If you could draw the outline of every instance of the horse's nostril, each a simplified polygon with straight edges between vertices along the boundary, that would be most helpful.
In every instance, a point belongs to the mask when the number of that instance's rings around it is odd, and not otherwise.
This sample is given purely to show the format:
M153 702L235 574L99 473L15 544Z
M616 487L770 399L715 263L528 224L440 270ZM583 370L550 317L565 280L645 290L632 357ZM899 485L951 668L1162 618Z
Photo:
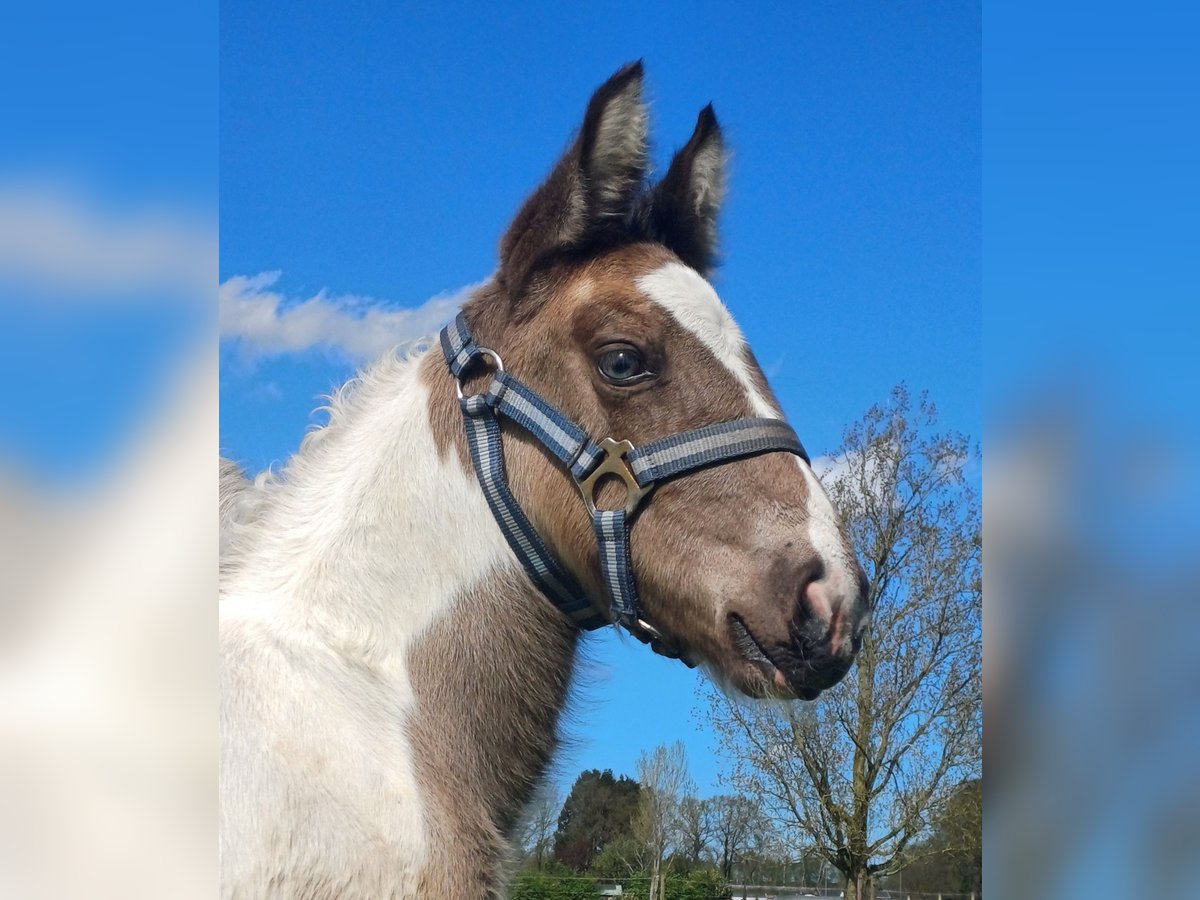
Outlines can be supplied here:
M793 570L793 607L790 628L792 639L797 647L804 648L804 654L811 654L828 639L831 618L833 612L828 601L828 595L821 583L826 573L824 565L819 559L814 559Z
M820 580L813 580L807 584L803 590L801 601L811 618L816 621L827 625L832 624L839 613L827 583Z
M808 652L828 652L835 656L854 655L860 650L868 616L864 612L865 597L860 579L835 568L831 570L818 560L804 565L799 571L799 597L793 617L792 631L794 639L808 646Z
M798 602L797 617L828 621L830 609L815 587L825 575L825 566L821 560L815 558L802 564L795 576L798 590Z

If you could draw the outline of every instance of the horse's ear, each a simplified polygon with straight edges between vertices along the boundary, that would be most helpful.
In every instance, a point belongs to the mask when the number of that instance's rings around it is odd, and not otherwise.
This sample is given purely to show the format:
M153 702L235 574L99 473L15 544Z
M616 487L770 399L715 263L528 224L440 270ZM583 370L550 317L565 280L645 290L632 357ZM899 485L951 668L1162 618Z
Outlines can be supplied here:
M590 100L579 135L545 181L525 202L500 243L500 275L510 291L518 289L531 269L544 255L627 227L647 173L647 114L642 98L643 67L640 61L624 66L597 90Z
M710 103L700 112L694 132L685 146L677 152L666 174L653 190L644 214L648 230L659 241L671 249L687 264L707 276L715 264L718 244L717 221L725 190L726 153L720 127Z

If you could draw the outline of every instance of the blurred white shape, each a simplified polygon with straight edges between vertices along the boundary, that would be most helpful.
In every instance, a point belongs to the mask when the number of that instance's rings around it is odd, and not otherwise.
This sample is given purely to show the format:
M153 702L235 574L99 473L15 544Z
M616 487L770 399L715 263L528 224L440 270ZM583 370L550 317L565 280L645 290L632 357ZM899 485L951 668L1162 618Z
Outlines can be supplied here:
M252 355L269 355L300 352L317 347L339 351L356 363L371 360L394 347L428 335L451 319L474 285L433 297L415 308L402 308L386 302L355 295L331 295L323 290L313 296L297 300L272 289L282 273L274 271L248 276L231 276L219 288L220 326L222 340L239 340L244 351Z
M1033 390L1009 400L1005 415L994 417L987 464L985 605L988 767L988 891L1023 897L1196 896L1200 881L1200 783L1194 763L1200 755L1200 659L1195 652L1197 560L1163 552L1194 536L1195 507L1187 503L1190 522L1159 514L1187 489L1144 465L1162 466L1183 444L1163 425L1150 425L1094 372L1082 370L1067 377L1044 377Z
M0 183L0 277L34 284L42 289L71 292L72 298L132 298L154 292L186 290L190 296L210 288L217 253L216 230L203 214L178 203L132 209L105 204L85 190L69 187L66 182L40 181L25 178Z
M20 505L0 507L0 530L24 535L20 550L4 559L7 588L0 602L4 637L0 644L0 896L121 898L208 897L216 890L214 853L216 778L215 646L217 549L214 466L217 454L217 377L211 334L189 353L152 421L109 477L81 497L41 503L38 488L4 479Z

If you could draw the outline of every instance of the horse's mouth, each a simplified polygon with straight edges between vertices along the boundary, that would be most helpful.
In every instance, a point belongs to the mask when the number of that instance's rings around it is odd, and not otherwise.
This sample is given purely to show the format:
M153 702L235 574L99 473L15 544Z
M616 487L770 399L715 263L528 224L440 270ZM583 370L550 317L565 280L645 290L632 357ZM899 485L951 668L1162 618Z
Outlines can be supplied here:
M731 614L729 618L730 633L734 645L744 658L758 669L774 689L805 700L815 700L822 690L799 683L794 674L794 654L786 654L759 640L739 615Z

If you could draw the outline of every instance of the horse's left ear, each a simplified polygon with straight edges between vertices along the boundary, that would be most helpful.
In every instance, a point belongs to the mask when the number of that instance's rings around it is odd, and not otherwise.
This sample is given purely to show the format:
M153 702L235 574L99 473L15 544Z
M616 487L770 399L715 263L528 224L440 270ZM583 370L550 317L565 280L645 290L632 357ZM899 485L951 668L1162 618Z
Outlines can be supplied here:
M515 298L529 274L541 260L554 252L626 232L644 184L647 166L647 116L642 97L643 67L640 61L624 66L597 90L590 101L579 134L544 183L526 201L502 239L500 251L500 276Z
M685 146L677 152L666 174L653 190L643 214L647 229L659 241L671 249L687 264L707 276L715 264L718 246L717 221L725 190L725 174L727 158L721 131L711 104L700 112L694 132Z

